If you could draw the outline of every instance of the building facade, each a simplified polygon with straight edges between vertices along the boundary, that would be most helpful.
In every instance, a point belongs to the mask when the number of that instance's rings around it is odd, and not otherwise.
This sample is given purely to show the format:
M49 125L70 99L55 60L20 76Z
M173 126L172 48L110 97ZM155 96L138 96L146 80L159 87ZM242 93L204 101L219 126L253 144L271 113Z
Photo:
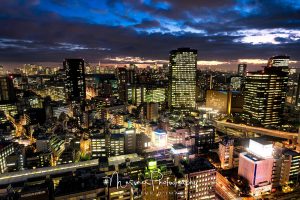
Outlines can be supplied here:
M253 124L257 123L266 126L278 125L281 122L284 109L285 99L287 87L288 75L287 73L278 68L272 67L266 67L264 71L256 72L247 74L245 85L244 102L243 110L247 113L250 114L250 118L257 121Z
M197 51L189 48L179 48L181 49L174 50L170 52L170 64L169 91L168 96L169 94L169 99L168 103L171 110L177 110L185 112L189 112L191 110L195 109L196 95L196 79L197 57Z

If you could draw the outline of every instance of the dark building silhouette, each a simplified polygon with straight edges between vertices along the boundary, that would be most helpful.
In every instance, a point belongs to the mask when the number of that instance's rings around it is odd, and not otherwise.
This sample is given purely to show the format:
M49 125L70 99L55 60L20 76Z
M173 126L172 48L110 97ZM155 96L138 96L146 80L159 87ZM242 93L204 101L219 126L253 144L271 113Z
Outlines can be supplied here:
M0 103L7 103L14 102L16 99L15 91L14 89L12 77L8 76L2 76L4 77L0 77Z
M65 87L66 91L67 101L76 102L81 102L85 100L86 96L85 72L84 66L85 67L83 59L66 59L63 63L64 69L66 73L66 82Z

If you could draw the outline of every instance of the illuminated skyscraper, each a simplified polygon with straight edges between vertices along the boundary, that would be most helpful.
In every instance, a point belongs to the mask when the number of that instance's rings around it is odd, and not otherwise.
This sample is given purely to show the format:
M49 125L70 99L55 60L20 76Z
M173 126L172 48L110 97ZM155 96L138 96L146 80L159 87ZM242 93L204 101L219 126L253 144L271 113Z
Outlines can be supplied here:
M64 69L66 73L66 86L65 84L67 99L69 101L82 102L86 97L85 73L84 66L84 60L82 59L66 59L63 63Z
M169 107L173 110L177 110L187 112L195 108L196 94L196 78L197 56L197 50L192 49L188 48L180 48L170 52L170 66L169 89Z
M256 120L256 122L261 124L265 126L277 125L281 122L284 109L285 99L287 87L288 75L287 73L276 67L265 67L266 70L247 74L245 85L244 102L243 110L249 114L252 119Z
M247 64L238 64L238 75L241 76L245 76L247 72Z
M274 56L270 58L268 62L268 67L275 67L283 69L281 70L288 73L289 71L289 61L290 57L288 56Z

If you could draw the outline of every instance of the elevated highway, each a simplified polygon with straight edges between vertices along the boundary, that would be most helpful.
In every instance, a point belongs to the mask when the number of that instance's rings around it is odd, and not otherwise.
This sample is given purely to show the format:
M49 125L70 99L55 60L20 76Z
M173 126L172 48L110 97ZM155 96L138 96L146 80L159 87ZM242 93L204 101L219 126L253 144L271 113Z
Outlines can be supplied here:
M221 130L221 131L227 128L238 130L245 133L249 132L257 134L270 136L280 138L289 140L293 140L297 139L298 135L297 133L286 132L282 131L268 129L259 127L255 127L242 124L236 124L228 122L222 121L214 121L214 126L215 126L217 130Z
M77 169L96 166L98 165L98 159L94 159L94 160L85 161L81 162L68 164L60 165L52 167L47 167L35 169L25 170L22 171L5 173L0 175L0 185L10 184L13 183L18 182L25 181L30 178L41 177L48 176L46 175L61 174L67 172L72 172L77 170Z

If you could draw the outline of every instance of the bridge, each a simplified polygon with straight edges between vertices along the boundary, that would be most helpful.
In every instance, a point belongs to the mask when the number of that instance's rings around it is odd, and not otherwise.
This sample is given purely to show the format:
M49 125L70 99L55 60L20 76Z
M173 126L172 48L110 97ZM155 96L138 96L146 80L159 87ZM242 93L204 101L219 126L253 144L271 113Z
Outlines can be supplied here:
M215 126L217 130L221 130L221 131L227 128L235 129L245 133L249 133L249 132L257 134L270 136L284 139L291 140L296 140L298 136L298 133L284 132L285 131L273 130L259 127L255 127L242 124L236 124L223 121L214 121L214 126Z

